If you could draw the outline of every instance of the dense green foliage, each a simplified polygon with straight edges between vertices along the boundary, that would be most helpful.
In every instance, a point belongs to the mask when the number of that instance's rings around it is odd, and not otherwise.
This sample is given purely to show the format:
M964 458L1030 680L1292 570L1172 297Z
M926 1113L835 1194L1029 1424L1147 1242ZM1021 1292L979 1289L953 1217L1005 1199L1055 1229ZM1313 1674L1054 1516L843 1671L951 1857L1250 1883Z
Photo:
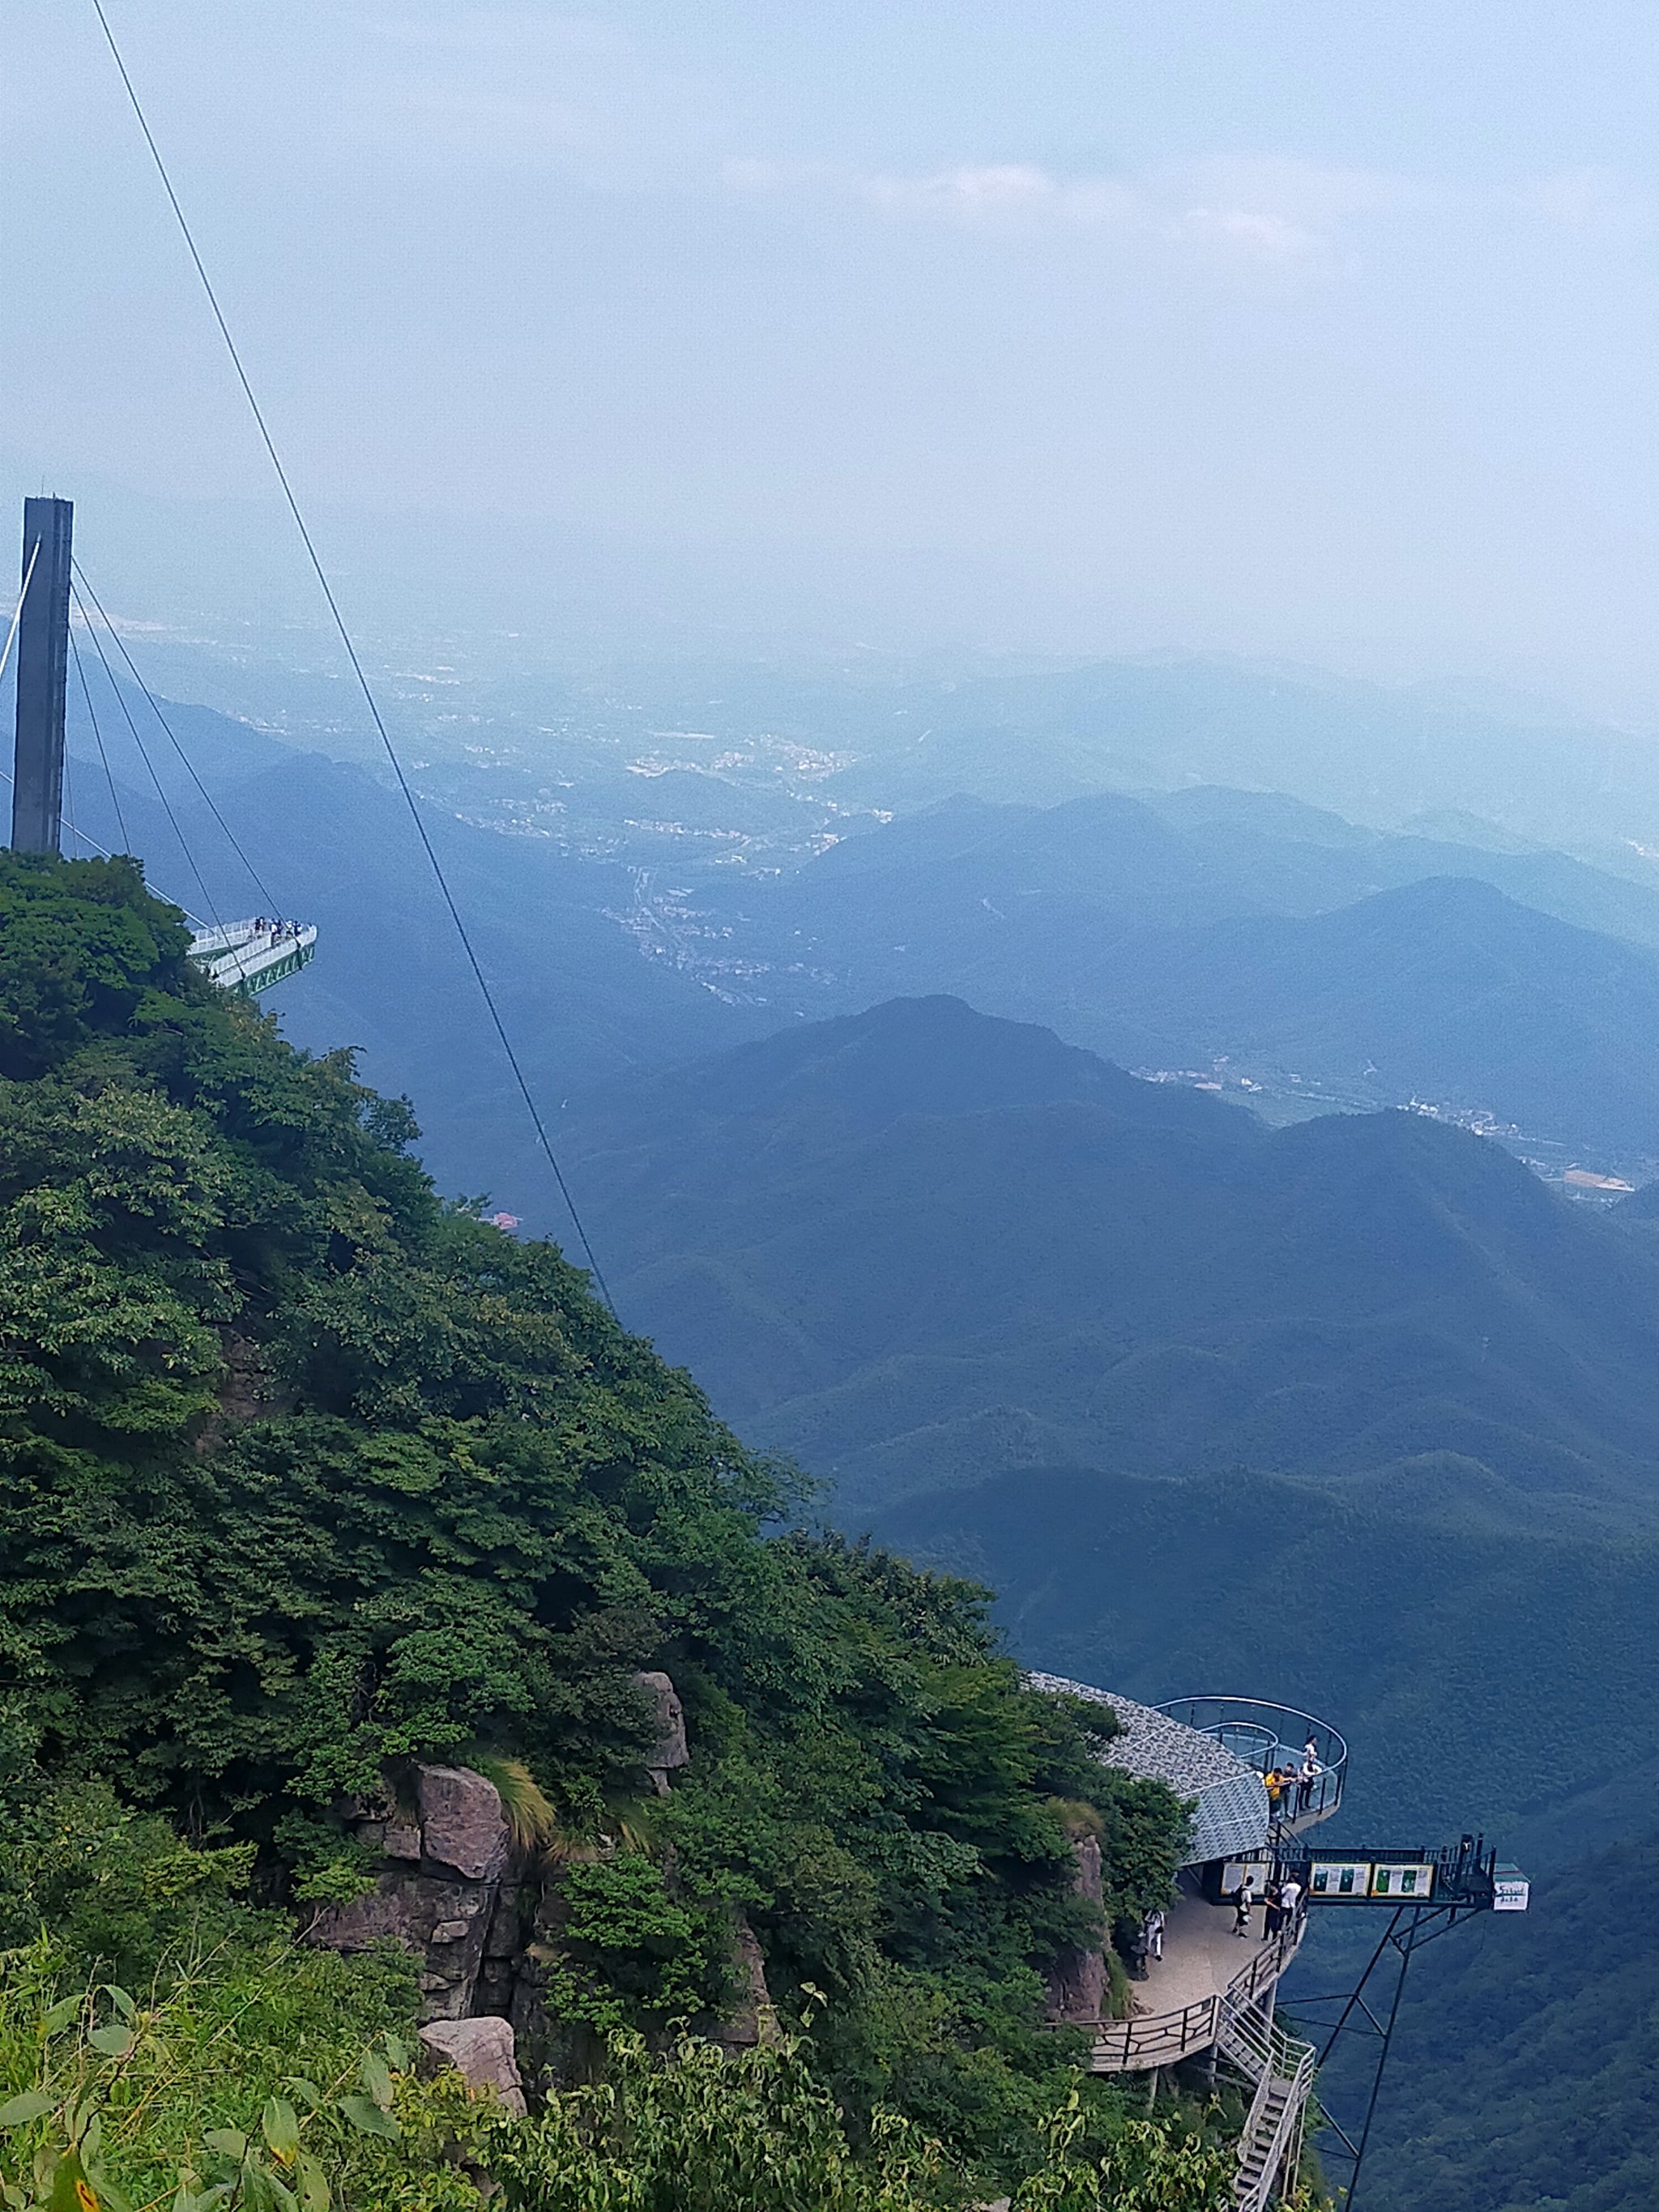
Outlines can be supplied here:
M453 2071L422 2081L410 2072L411 2046L389 1982L251 1925L210 1955L137 1993L113 1983L65 1989L64 1958L47 1941L0 1956L0 2199L18 2212L135 2212L167 2203L176 2212L471 2212L483 2181L507 2212L937 2212L962 2203L961 2181L940 2145L889 2110L873 2115L869 2148L858 2153L802 2039L791 2037L731 2061L714 2045L684 2036L659 2057L634 2034L612 2037L603 2082L556 2092L526 2121L470 2095ZM1013 2185L1017 2212L1220 2212L1229 2201L1232 2158L1200 2116L1173 2115L1160 2124L1116 2113L1104 2134L1073 2091L1051 2114L1036 2161Z
M747 1913L785 2008L824 1996L817 2048L862 2126L887 2085L969 2165L1030 2166L1069 2052L1040 2026L1043 1965L1092 1925L1073 1892L1069 1821L1097 1820L1107 1839L1110 1910L1137 1910L1166 1894L1182 1821L1173 1798L1098 1766L1084 1713L1026 1691L987 1627L983 1593L830 1538L775 1530L788 1486L714 1419L694 1385L618 1328L559 1255L440 1203L408 1153L409 1113L362 1090L344 1056L308 1060L189 969L183 931L127 864L63 864L0 857L0 1636L12 1781L0 1806L21 1903L100 1952L154 1950L157 1932L96 1935L94 1906L62 1872L80 1845L29 1835L82 1804L119 1830L123 1800L163 1812L199 1842L252 1846L267 1895L321 1895L358 1880L333 1808L422 1756L522 1759L574 1850L568 1948L549 1972L555 1997L599 2031L666 2027L725 2000L732 1914ZM693 1765L668 1802L637 1799L647 1712L629 1676L641 1666L669 1668L687 1706ZM161 1897L168 1848L151 1839Z

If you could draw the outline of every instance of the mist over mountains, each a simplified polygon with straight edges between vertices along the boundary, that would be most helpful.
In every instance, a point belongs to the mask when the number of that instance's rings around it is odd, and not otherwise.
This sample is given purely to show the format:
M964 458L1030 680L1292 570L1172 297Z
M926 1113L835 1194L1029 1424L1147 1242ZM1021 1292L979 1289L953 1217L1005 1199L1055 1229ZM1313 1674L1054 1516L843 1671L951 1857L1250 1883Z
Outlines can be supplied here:
M690 973L744 973L778 1005L801 1013L847 1010L895 991L959 990L984 1010L1046 1024L1128 1066L1182 1070L1249 1088L1271 1112L1427 1102L1454 1114L1490 1116L1557 1171L1583 1149L1642 1176L1659 1154L1659 1115L1645 1039L1659 1036L1659 898L1560 854L1506 854L1363 831L1314 811L1241 793L1206 790L1164 805L1098 796L1041 811L954 801L846 842L787 878L741 895L706 894L680 942Z
M1650 1624L1659 1595L1659 1185L1612 1212L1569 1204L1540 1178L1577 1158L1641 1179L1659 1158L1659 886L1607 823L1642 819L1644 757L1620 742L1487 729L1481 759L1510 762L1502 786L1449 765L1432 716L1344 724L1351 707L1227 672L1120 670L978 684L825 684L795 702L772 676L726 684L690 728L674 726L672 688L545 766L495 744L417 757L423 817L554 1135L623 1316L693 1372L740 1433L821 1479L831 1518L996 1586L1010 1644L1024 1658L1146 1696L1230 1684L1330 1713L1355 1742L1351 1818L1426 1838L1483 1823L1540 1870L1652 1826L1659 1784L1659 1686ZM434 1172L570 1240L400 796L378 776L199 708L167 711L258 880L164 746L151 773L114 716L100 718L122 822L82 723L71 793L81 829L147 854L154 882L198 910L298 912L322 925L318 959L275 1002L284 1031L318 1050L358 1044L371 1080L413 1097ZM1435 2187L1474 2188L1476 2124L1449 2092L1415 2143L1402 2121L1378 2178L1391 2212L1427 2212ZM1517 2021L1490 2093L1525 2106L1528 2039ZM1426 2048L1468 2018L1479 1978L1423 2019ZM1509 1150L1447 1124L1455 1115L1506 1124ZM1540 843L1551 781L1576 794ZM892 732L916 708L945 716L926 736ZM1443 1117L1377 1110L1416 1097Z
M1642 1182L1659 1166L1659 1091L1649 1058L1659 957L1659 888L1443 811L1430 836L1363 827L1294 797L1204 785L1133 796L1101 789L1048 805L950 797L876 825L873 793L899 797L906 750L878 727L893 685L805 684L792 723L780 681L757 676L704 702L726 734L666 731L611 701L598 738L558 742L542 769L494 741L416 760L428 823L537 1087L557 1102L625 1067L659 1066L800 1019L859 1010L890 995L956 992L986 1011L1042 1024L1122 1064L1224 1083L1276 1119L1421 1101L1451 1116L1490 1122L1547 1172L1577 1164ZM283 994L283 1018L301 1042L359 1041L374 1080L422 1094L428 1155L447 1185L495 1191L518 1212L536 1206L539 1178L514 1091L399 799L376 775L295 748L199 707L167 713L275 898L325 922L324 961ZM106 699L100 727L130 830L161 884L200 909L205 900L122 720ZM166 744L151 731L155 768L215 899L239 910L264 902ZM83 722L73 793L91 836L122 842ZM1130 672L1147 697L1180 698L1191 671ZM1218 696L1249 702L1255 681L1226 672Z

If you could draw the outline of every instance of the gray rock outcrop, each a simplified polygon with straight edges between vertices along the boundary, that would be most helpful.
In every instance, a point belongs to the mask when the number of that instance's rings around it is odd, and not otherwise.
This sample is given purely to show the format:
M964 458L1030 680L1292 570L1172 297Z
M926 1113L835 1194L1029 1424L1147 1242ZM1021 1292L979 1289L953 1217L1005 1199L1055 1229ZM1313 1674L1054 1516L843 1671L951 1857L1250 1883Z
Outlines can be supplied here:
M498 1791L485 1778L466 1768L422 1765L416 1770L422 1855L470 1881L496 1881L506 1869L512 1840Z
M509 1887L505 1892L508 1913L501 1915L505 1882L513 1858L511 1836L497 1790L484 1777L465 1768L421 1765L415 1770L416 1818L387 1803L348 1807L349 1825L358 1839L382 1854L383 1863L372 1892L322 1911L309 1930L309 1941L348 1953L389 1941L420 1957L421 2013L427 2021L459 2021L478 2009L486 1995L500 2002L500 1972L491 1972L492 1944L516 1938L516 1909Z
M420 2028L418 2036L424 2051L423 2068L452 2067L459 2071L473 2092L491 2091L504 2108L516 2117L524 2118L527 2107L517 2065L514 2032L506 2019L494 2016L437 2021Z
M1047 2009L1050 2021L1066 2025L1094 2025L1104 2017L1109 1979L1103 1949L1067 1947L1054 1961L1048 1976ZM1102 1850L1098 1838L1088 1832L1073 1840L1073 1893L1099 1909L1103 1902Z
M669 1675L660 1671L642 1671L633 1675L634 1685L643 1692L651 1705L653 1735L641 1761L659 1796L668 1795L672 1773L688 1765L690 1759L683 1706Z
M770 1997L759 1944L745 1917L738 1913L733 1926L733 1978L736 1999L719 2032L719 2040L730 2052L774 2041L778 2033L775 2008Z

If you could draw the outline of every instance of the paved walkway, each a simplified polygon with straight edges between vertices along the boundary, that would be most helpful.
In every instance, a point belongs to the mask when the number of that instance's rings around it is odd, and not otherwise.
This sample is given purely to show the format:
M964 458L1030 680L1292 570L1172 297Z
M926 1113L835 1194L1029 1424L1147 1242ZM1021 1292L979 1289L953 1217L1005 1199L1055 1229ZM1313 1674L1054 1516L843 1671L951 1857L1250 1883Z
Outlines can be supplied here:
M1169 2013L1222 1993L1262 1946L1265 1913L1259 1901L1251 1912L1251 1932L1247 1939L1233 1935L1234 1909L1231 1903L1218 1907L1185 1890L1168 1911L1163 1960L1149 1961L1146 1979L1131 1983L1136 2015Z

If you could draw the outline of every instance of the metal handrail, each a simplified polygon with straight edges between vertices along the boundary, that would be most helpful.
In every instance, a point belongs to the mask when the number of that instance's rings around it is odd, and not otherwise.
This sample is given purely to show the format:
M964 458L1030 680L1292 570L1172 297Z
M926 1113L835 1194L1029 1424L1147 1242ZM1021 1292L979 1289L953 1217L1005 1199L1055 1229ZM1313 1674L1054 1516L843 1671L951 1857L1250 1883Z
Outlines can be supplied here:
M1255 2085L1240 2139L1234 2200L1235 2212L1261 2212L1301 2129L1316 2065L1314 2045L1289 2036L1262 2014L1224 2006L1220 2038L1222 2051ZM1269 2135L1261 2142L1261 2130L1276 2083L1284 2092ZM1257 2171L1250 2173L1254 2155Z
M1305 1907L1279 1935L1258 1945L1224 1991L1191 2003L1177 2011L1077 2024L1094 2031L1094 2059L1115 2059L1115 2066L1099 2065L1097 2071L1129 2070L1133 2061L1145 2066L1167 2063L1214 2045L1220 2037L1225 2008L1236 2013L1254 2002L1263 1989L1282 1974L1297 1948L1306 1924Z
M1271 1768L1287 1764L1300 1768L1306 1742L1313 1741L1320 1771L1310 1785L1299 1785L1295 1800L1275 1820L1273 1826L1293 1830L1297 1821L1327 1818L1341 1802L1348 1749L1344 1736L1328 1723L1304 1710L1264 1700L1212 1693L1165 1701L1155 1710L1215 1739L1243 1761L1265 1775Z
M1328 1723L1304 1709L1231 1694L1209 1693L1164 1701L1155 1710L1208 1735L1218 1735L1224 1726L1258 1731L1278 1747L1299 1751L1310 1735L1322 1763L1334 1771L1345 1765L1347 1754L1346 1738ZM1287 1719L1296 1724L1287 1734L1281 1723Z

